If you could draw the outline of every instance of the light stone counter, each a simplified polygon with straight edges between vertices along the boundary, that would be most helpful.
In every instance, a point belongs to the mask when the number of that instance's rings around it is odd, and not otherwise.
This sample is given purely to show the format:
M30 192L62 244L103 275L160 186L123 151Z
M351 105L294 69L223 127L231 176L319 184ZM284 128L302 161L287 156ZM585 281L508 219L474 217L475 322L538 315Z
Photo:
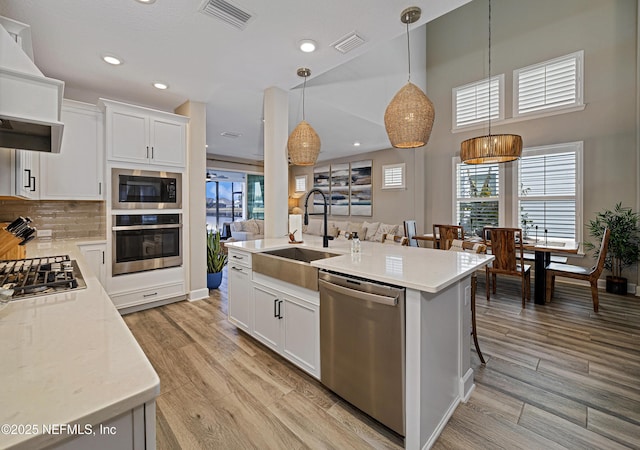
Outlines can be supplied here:
M40 433L28 434L25 429L15 434L0 433L0 448L39 448L53 444L68 438L68 434L42 434L42 425L65 424L96 425L153 400L159 395L159 378L145 355L106 293L83 260L76 244L101 242L83 240L37 244L35 240L27 246L28 257L68 254L77 261L87 285L86 289L57 294L12 301L0 311L0 424L37 426Z
M359 256L350 254L350 241L338 238L329 242L328 251L343 254L335 257L314 261L310 264L319 268L410 288L425 292L436 293L464 278L493 260L494 256L462 252L447 252L432 249L402 246L366 241L362 241L362 250ZM303 244L288 244L288 238L280 238L249 241L232 242L225 245L243 249L253 253L290 247L294 245L315 249L322 249L322 236L303 235Z

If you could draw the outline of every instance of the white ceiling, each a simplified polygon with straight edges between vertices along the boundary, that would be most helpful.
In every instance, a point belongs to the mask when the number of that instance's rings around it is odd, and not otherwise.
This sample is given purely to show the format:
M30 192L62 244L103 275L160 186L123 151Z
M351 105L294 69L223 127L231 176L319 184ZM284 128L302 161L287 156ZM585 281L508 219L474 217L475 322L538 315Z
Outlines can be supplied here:
M199 12L203 0L159 0L147 5L134 0L0 0L0 14L31 25L35 62L45 75L65 81L65 97L92 102L103 97L170 111L187 100L207 103L207 153L262 160L263 146L262 111L264 89L277 87L290 92L289 123L290 131L301 119L301 79L295 74L298 67L309 67L313 73L307 82L305 106L306 119L321 137L321 160L390 147L384 128L383 116L386 106L393 96L407 81L406 28L400 21L400 13L408 6L421 6L423 15L418 23L411 25L412 82L423 86L426 52L425 23L472 0L323 0L314 2L295 0L226 0L253 15L243 31ZM367 41L346 55L339 52L330 45L354 30ZM319 49L307 55L298 50L297 43L306 38L318 41ZM125 60L122 66L108 66L100 57L108 52ZM171 87L166 91L159 91L150 84L160 80ZM224 131L242 134L238 139L220 136ZM357 148L352 147L356 140L363 144Z

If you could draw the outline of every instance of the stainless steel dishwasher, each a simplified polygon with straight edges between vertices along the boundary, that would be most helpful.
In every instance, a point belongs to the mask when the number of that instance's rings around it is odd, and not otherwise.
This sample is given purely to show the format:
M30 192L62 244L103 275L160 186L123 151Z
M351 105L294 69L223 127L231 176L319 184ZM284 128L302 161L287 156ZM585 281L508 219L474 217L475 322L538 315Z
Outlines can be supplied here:
M334 274L326 271L319 271L320 306L320 332L321 382L341 397L399 434L405 436L404 398L405 384L405 289L358 278Z

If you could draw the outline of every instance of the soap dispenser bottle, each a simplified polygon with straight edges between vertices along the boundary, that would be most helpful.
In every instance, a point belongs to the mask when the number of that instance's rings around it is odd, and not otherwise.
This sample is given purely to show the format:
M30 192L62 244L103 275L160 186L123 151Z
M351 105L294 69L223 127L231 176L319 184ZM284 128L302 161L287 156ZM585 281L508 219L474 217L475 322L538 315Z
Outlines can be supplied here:
M361 243L359 238L357 232L354 232L352 237L351 248L351 253L354 254L359 254L361 251Z

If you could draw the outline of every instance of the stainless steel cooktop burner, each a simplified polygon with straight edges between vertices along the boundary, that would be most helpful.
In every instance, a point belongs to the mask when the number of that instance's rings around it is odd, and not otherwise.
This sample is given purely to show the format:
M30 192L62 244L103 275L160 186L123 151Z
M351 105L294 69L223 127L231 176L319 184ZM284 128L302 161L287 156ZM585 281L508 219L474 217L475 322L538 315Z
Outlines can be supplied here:
M65 291L85 288L86 286L81 273L75 260L71 260L68 255L0 261L0 286L5 296L12 291L12 299L24 298L34 296L45 295Z

